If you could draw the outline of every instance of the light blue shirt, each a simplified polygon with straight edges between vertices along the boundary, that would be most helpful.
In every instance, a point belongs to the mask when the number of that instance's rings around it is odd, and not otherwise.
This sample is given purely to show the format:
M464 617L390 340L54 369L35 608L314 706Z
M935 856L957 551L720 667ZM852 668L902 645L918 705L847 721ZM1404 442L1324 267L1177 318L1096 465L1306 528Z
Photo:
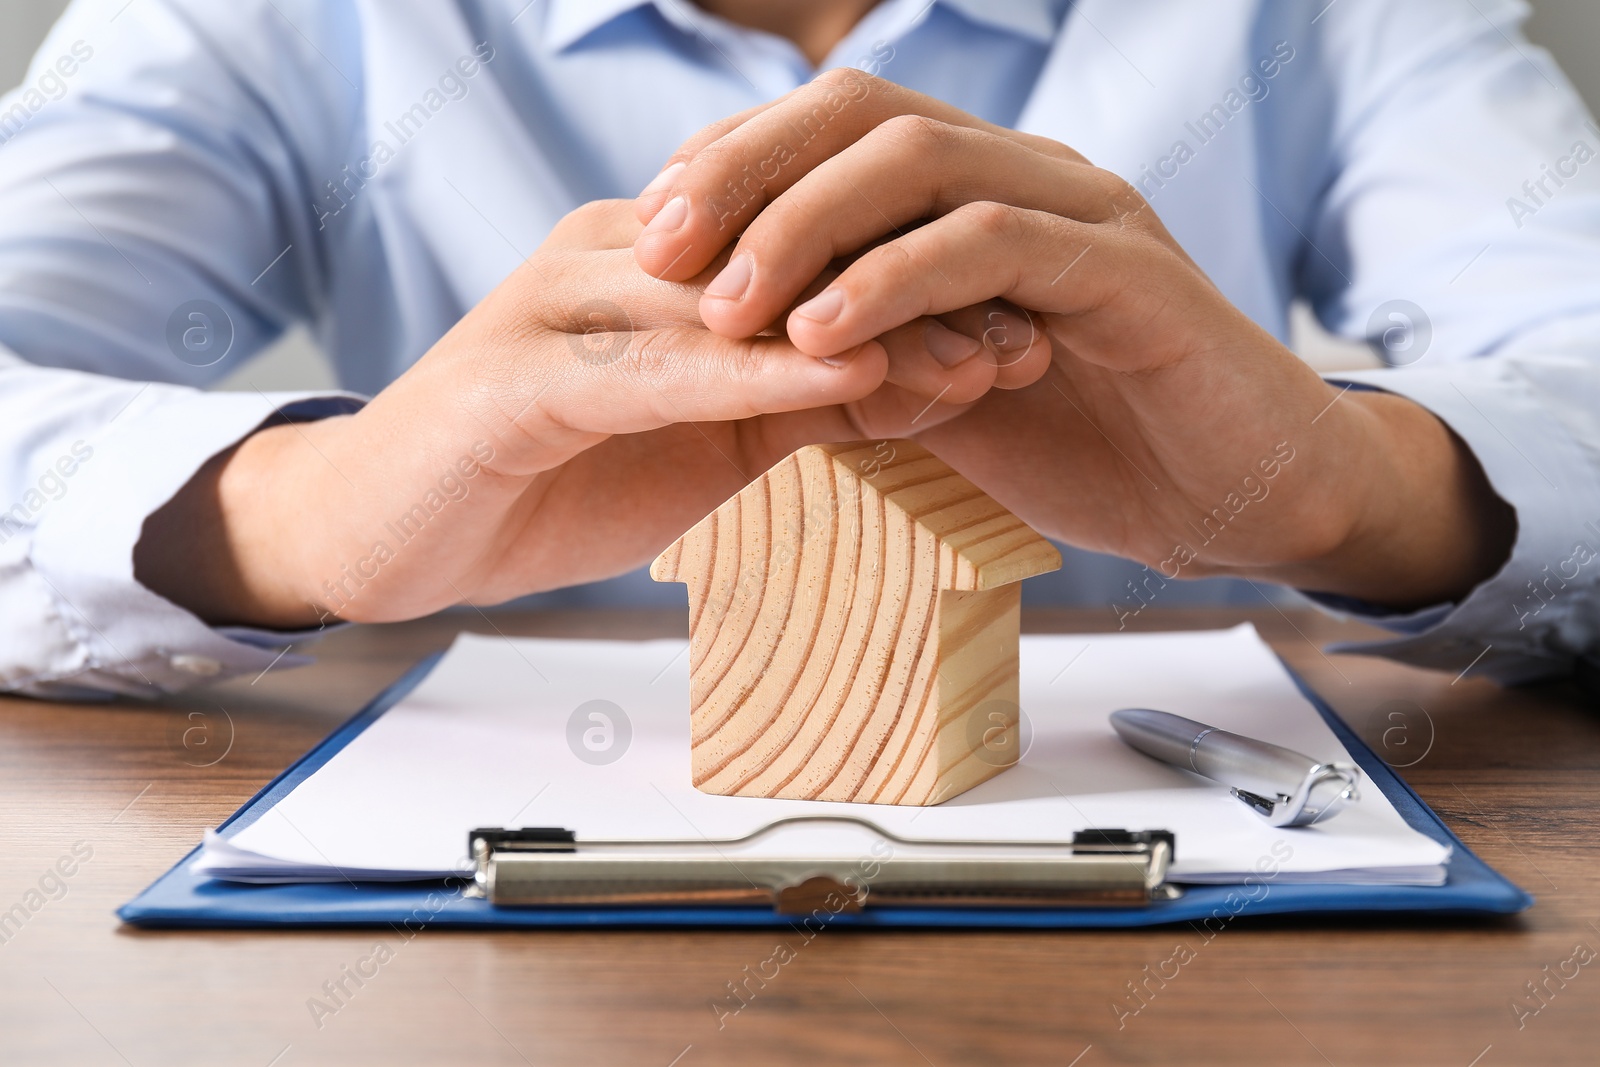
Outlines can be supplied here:
M349 408L397 377L539 245L559 217L590 198L634 196L678 144L704 124L796 88L816 72L788 41L728 24L680 0L232 0L78 0L42 48L22 87L0 100L0 687L47 695L157 691L268 665L282 636L211 628L136 583L130 558L143 521L206 461L279 411L303 418ZM1218 0L1202 5L1173 0L884 0L821 66L856 65L989 119L1063 141L1137 184L1176 237L1236 305L1282 339L1292 299L1307 299L1327 327L1350 338L1387 338L1397 370L1338 376L1407 395L1437 413L1472 449L1520 522L1512 560L1463 602L1384 622L1401 635L1378 650L1413 662L1516 679L1561 671L1600 644L1600 425L1600 134L1554 63L1520 36L1523 5L1505 0ZM350 396L219 394L200 391L298 322L309 323ZM1061 579L1034 582L1030 597L1098 603L1122 618L1148 598L1140 567L1074 552ZM682 591L634 577L552 596L567 603L637 597L678 604ZM1160 606L1194 598L1173 582L1154 594ZM1230 584L1202 583L1201 594L1226 597Z

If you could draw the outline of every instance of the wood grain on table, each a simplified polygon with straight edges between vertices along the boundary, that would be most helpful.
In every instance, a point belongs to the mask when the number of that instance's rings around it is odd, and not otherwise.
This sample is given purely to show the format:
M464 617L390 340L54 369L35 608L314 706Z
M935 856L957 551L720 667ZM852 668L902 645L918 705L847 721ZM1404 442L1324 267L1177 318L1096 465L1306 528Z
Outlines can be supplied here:
M1144 611L1137 630L1217 627L1250 618L1285 657L1420 793L1477 854L1539 898L1525 915L1497 920L1241 918L1209 939L1189 926L1129 931L945 932L825 930L811 939L780 931L555 932L141 931L119 925L112 911L160 875L264 784L424 654L445 646L456 630L561 636L663 637L687 632L681 613L461 613L410 624L342 630L321 643L314 666L237 680L155 704L66 705L0 698L0 1064L647 1064L1136 1064L1591 1064L1600 1060L1600 961L1574 963L1600 950L1600 728L1593 705L1567 684L1516 690L1319 650L1329 640L1372 635L1363 627L1306 612ZM1107 612L1024 612L1025 632L1111 629Z

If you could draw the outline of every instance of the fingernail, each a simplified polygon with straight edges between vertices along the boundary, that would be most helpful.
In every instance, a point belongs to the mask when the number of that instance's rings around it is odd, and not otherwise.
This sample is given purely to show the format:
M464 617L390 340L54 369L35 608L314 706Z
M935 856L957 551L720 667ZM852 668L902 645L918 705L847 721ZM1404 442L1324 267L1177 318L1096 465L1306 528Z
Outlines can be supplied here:
M1008 312L991 312L988 317L988 325L984 331L983 345L994 353L1003 350L1029 349L1038 335L1031 319Z
M740 300L748 288L753 274L753 256L742 253L734 256L706 288L705 294L712 297L731 300Z
M860 351L860 345L847 351L824 357L818 357L819 362L832 367L841 368L849 365Z
M683 226L687 218L688 203L685 197L677 196L668 201L644 230L641 235L663 234L675 231Z
M642 189L639 195L641 197L667 190L687 166L686 162L681 161L672 164L665 168Z
M924 329L923 342L929 353L944 367L953 368L973 357L982 348L978 341L948 328L936 320L930 319Z
M796 309L795 314L812 320L821 325L828 325L835 321L843 310L845 299L843 291L836 288L830 288Z

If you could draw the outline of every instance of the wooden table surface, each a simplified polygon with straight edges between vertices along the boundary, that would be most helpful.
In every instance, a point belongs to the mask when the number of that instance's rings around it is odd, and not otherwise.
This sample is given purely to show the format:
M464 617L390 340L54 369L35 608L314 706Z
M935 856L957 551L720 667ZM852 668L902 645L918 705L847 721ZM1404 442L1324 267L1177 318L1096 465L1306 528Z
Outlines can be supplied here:
M144 888L261 786L426 652L443 647L458 628L513 634L639 637L683 633L680 613L459 614L405 625L350 629L327 638L313 667L269 672L156 704L64 705L0 699L0 914L20 903L33 914L0 937L0 1064L548 1064L1047 1064L1444 1064L1452 1067L1600 1063L1600 720L1570 685L1516 691L1318 650L1328 640L1366 634L1362 627L1308 613L1150 610L1139 629L1208 628L1250 618L1304 677L1405 776L1475 852L1539 898L1530 912L1504 921L1325 921L1244 916L1208 942L1187 926L1126 932L824 932L808 943L776 931L468 933L428 929L406 941L387 931L287 932L141 931L119 925L112 910ZM787 939L795 956L739 1013L719 1019L710 1005ZM334 1014L315 1018L307 1002L384 942L388 959ZM1133 1015L1118 1016L1130 983L1182 947L1194 956ZM1105 630L1105 612L1029 614L1030 631Z

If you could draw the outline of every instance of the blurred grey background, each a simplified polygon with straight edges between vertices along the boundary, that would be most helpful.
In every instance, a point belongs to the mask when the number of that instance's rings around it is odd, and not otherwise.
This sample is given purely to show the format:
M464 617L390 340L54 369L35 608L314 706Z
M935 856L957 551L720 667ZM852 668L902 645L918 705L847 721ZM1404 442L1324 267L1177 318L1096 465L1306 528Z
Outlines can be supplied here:
M1600 0L1532 0L1533 16L1527 29L1534 42L1549 49L1587 100L1591 111L1600 110ZM275 390L329 388L335 383L326 363L304 332L298 331L283 339L272 351L236 371L220 388ZM66 0L0 0L0 90L8 90L22 81L29 58L54 20L66 6ZM1327 337L1303 310L1295 317L1296 347L1319 370L1377 365L1367 348Z

